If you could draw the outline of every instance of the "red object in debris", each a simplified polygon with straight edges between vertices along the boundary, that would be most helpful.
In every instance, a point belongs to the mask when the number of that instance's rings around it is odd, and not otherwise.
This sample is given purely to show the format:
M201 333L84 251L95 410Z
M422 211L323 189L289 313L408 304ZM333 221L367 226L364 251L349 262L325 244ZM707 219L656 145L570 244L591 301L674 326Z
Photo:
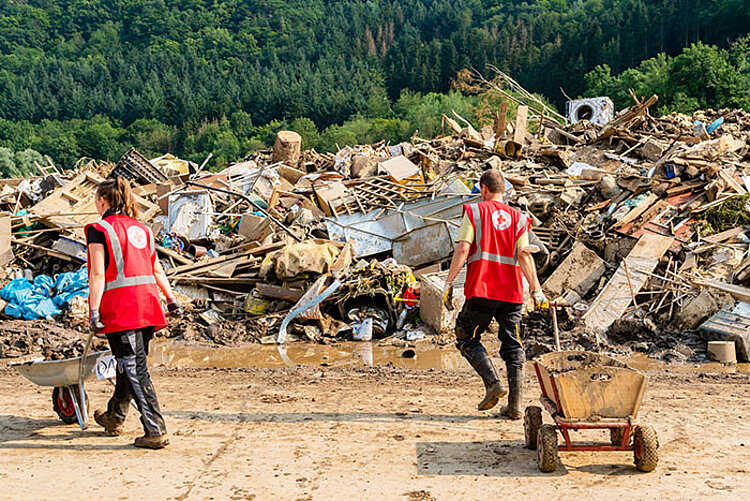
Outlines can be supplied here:
M411 309L415 307L419 304L420 293L411 286L405 290L403 294L403 298L404 304L407 309Z

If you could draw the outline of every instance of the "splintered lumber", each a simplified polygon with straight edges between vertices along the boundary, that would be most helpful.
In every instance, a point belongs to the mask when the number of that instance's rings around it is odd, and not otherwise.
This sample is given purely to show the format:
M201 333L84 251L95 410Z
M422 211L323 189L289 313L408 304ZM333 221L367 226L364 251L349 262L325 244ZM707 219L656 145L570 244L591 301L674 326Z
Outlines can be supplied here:
M640 238L638 242L628 255L612 277L593 302L583 318L588 327L606 330L617 320L622 316L633 301L633 296L639 292L647 281L661 258L673 243L673 238L649 233L645 233Z
M166 274L170 276L174 275L190 273L194 275L194 272L208 268L213 268L217 265L254 255L263 254L280 249L286 245L282 242L278 242L270 245L255 248L239 253L212 259L192 264L182 266L166 270Z
M619 228L634 220L649 209L658 199L659 197L653 194L649 194L649 196L637 206L632 209L615 224L614 228Z
M741 234L745 231L743 227L737 227L703 238L704 242L716 244L729 240Z
M709 280L705 281L696 279L695 284L709 287L729 294L736 299L743 302L750 302L750 289L745 287L716 280Z
M178 262L184 265L189 265L194 264L194 262L171 249L162 246L157 244L156 248L158 252L172 259L176 262Z
M646 113L649 107L655 104L658 100L658 95L652 95L646 102L634 106L620 116L608 123L596 138L597 142L599 140L605 139L613 135L618 127L627 125L631 121Z
M500 104L500 108L496 115L494 126L494 130L497 141L500 141L505 135L507 131L507 115L509 106L509 102L507 100L503 100Z

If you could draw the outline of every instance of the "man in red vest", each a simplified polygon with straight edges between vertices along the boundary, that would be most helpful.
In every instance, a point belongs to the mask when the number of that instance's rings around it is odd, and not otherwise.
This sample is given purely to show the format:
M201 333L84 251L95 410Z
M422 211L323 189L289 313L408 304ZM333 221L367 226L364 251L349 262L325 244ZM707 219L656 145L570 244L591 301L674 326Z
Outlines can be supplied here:
M501 383L491 360L481 342L481 336L494 317L499 325L498 337L501 341L500 357L506 362L510 392L507 405L501 409L501 414L512 419L522 418L520 403L525 355L521 339L521 321L524 293L523 276L528 281L536 307L543 307L547 302L538 279L532 253L537 249L529 244L530 219L526 216L502 202L506 182L498 170L487 170L480 179L481 202L464 205L464 217L459 233L447 280L444 302L447 308L453 309L452 300L453 283L463 266L468 262L464 290L466 301L457 318L455 330L457 348L483 380L487 394L478 406L478 410L487 410L495 406L508 392Z

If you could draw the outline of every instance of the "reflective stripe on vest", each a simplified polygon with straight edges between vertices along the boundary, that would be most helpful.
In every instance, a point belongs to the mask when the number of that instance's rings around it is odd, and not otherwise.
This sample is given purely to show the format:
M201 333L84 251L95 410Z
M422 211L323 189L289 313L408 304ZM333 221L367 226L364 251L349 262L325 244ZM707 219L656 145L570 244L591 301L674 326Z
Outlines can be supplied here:
M113 259L117 270L117 277L114 281L106 282L104 290L107 291L119 288L139 285L156 284L154 275L129 277L125 277L124 272L124 261L121 244L118 236L111 224L104 220L98 222L106 231L109 236L113 255ZM150 244L152 251L154 246L153 237L150 237ZM150 229L148 234L151 236Z
M471 263L478 260L484 260L512 266L519 266L517 258L517 252L514 245L514 257L504 256L483 251L481 246L482 230L481 218L478 204L471 204L470 207L474 224L475 236L475 244L476 250L468 259L467 263ZM526 216L522 214L518 222L516 229L516 237L526 223Z

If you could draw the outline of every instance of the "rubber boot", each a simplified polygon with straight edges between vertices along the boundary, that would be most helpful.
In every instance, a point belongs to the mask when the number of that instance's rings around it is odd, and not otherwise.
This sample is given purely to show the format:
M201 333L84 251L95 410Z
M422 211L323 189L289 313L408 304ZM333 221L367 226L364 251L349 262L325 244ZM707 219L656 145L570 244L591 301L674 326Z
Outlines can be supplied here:
M503 387L497 375L496 371L492 362L486 351L480 346L473 350L467 350L462 353L467 360L484 382L486 393L484 398L478 405L478 410L488 410L496 406L500 399L507 394L507 389Z
M502 407L500 413L501 416L506 417L512 420L518 420L522 418L523 414L521 410L521 404L523 380L523 367L512 366L514 367L507 367L508 377L508 383L510 391L508 398L508 405Z

